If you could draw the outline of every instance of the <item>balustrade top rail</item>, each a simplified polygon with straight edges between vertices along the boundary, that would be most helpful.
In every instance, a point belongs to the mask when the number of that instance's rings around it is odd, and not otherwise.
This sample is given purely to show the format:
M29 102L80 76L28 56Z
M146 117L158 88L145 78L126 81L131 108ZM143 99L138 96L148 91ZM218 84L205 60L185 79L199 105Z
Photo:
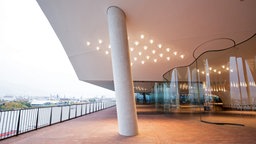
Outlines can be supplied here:
M23 109L15 110L1 111L0 114L0 141L4 139L38 129L44 127L69 120L82 116L102 110L110 107L115 106L115 102L111 101L112 102L100 102L90 103L78 104L68 105L54 106L40 107Z

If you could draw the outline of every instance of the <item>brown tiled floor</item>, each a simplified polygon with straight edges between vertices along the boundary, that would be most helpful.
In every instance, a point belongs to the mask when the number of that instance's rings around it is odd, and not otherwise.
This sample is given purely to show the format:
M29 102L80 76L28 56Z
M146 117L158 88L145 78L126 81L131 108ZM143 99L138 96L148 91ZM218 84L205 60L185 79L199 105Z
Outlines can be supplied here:
M232 117L232 118L221 115L216 116L212 115L209 115L202 117L206 120L212 120L227 121L232 120L232 122L239 122L245 124L245 127L228 125L215 125L203 123L199 121L199 114L193 114L142 114L138 115L139 119L139 135L132 137L126 137L118 135L116 113L115 107L95 113L69 121L44 128L15 137L1 141L0 142L2 144L12 143L19 144L86 144L90 143L103 144L132 144L136 143L141 144L173 144L180 143L184 144L191 143L200 143L207 144L212 143L216 144L225 143L247 143L249 144L256 143L256 117Z

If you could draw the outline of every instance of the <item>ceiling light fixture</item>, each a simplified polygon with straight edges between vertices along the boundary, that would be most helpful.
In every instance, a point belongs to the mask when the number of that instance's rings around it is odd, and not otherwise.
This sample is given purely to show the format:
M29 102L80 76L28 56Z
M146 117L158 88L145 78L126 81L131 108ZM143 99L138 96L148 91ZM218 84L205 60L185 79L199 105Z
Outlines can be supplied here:
M158 48L162 48L162 44L158 44Z

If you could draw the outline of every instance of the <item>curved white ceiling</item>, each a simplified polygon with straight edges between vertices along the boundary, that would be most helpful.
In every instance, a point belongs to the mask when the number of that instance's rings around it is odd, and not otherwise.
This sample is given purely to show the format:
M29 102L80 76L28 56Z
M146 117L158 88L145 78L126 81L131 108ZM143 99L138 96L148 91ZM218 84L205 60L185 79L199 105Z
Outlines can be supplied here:
M207 41L219 38L228 38L232 39L238 43L246 39L256 32L256 0L189 0L185 1L181 0L162 0L160 1L154 0L92 0L37 0L39 4L56 33L62 44L80 80L88 81L106 87L106 82L112 82L111 51L109 47L107 19L106 11L109 6L118 6L126 13L127 21L127 29L129 37L129 44L131 51L132 72L134 81L156 81L163 80L162 75L171 68L190 64L193 60L193 50L201 44ZM225 48L231 43L226 41L215 41L212 46L208 44L207 47L201 47L196 52L196 56L205 51L212 49L220 49Z

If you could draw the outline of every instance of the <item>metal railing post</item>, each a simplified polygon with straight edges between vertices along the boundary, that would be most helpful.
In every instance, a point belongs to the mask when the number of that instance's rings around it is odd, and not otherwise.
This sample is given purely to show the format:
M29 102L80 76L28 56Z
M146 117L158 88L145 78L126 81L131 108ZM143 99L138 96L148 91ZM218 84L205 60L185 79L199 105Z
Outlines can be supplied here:
M18 120L16 132L16 135L19 135L20 122L21 116L21 110L20 108L19 113Z
M81 104L81 111L80 116L84 115L83 114L82 112L83 108L83 104Z
M37 111L36 124L35 130L36 129L37 131L38 127L39 117L39 109L38 107Z
M75 119L77 116L77 103L76 106Z
M70 119L71 113L71 106L69 104L69 117L68 115L69 118L67 119Z
M53 107L51 107L50 117L49 124L50 126L52 123L52 115Z
M85 105L85 115L87 115L87 102Z
M91 103L89 103L89 107L88 114L92 113L91 112Z
M62 115L63 111L62 113L63 109L63 106L61 106L61 111L60 118L60 122L62 122L62 117L63 113Z

